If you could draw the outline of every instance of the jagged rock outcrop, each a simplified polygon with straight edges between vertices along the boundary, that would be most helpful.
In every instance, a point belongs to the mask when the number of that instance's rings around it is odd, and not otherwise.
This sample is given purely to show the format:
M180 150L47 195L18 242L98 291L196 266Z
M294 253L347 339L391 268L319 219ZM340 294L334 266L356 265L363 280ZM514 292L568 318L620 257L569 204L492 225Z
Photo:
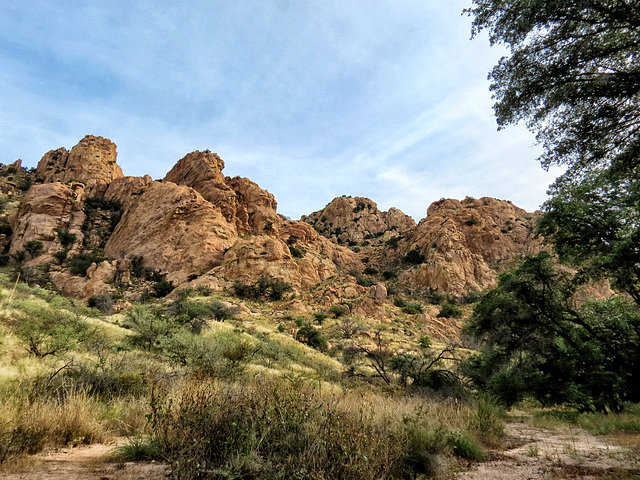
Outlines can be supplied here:
M420 222L413 234L405 239L398 250L399 254L406 255L413 250L423 257L423 261L415 268L410 268L401 274L401 280L445 293L459 294L471 290L478 290L493 287L501 264L506 264L519 257L538 252L542 248L540 239L534 238L535 215L527 212L506 201L486 197L478 199L467 198L462 201L448 199L435 202L429 207L427 217Z
M84 183L87 188L87 195L103 195L108 186L114 179L123 177L122 170L116 162L116 145L109 140L102 137L87 135L69 152L64 148L52 150L45 154L38 164L35 174L46 183L57 182L65 183L73 180Z
M404 232L416 227L415 221L396 208L392 208L387 212L378 210L377 204L371 200L363 197L350 197L345 196L336 198L322 210L313 213L308 216L303 216L302 220L312 225L325 236L340 243L358 243L381 236L387 231Z
M142 256L146 266L168 272L168 278L177 284L186 281L191 274L201 274L221 263L224 252L233 245L236 239L235 229L225 220L219 209L215 207L192 188L164 181L151 183L138 195L132 200L106 245L105 254L116 259L134 256Z
M143 177L126 176L114 179L109 185L104 195L105 200L115 200L119 201L124 209L128 208L133 197L140 194L153 180L148 174Z
M234 178L226 177L221 173L225 166L224 162L217 154L213 153L196 151L188 154L177 162L175 166L166 174L164 180L193 188L221 211L225 219L241 233L249 233L260 234L264 233L265 227L272 226L279 221L276 211L277 203L273 195L262 189L255 183L245 178Z
M82 244L83 236L82 227L85 217L83 210L84 185L80 183L72 183L68 185L56 183L34 185L30 188L20 205L18 210L10 219L13 230L12 239L9 252L14 253L25 249L25 245L31 241L40 241L43 245L42 254L53 253L63 248L56 229L75 235L75 241L69 247L79 248Z

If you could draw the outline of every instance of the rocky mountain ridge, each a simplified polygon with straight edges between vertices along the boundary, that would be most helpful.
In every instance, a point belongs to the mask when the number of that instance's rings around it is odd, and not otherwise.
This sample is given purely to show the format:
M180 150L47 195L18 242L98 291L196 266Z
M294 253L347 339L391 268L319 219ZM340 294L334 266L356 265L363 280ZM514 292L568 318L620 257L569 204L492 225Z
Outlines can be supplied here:
M232 289L234 282L253 283L264 275L287 282L301 298L310 298L326 305L350 300L353 309L384 316L387 287L410 295L428 292L457 295L494 286L498 271L518 257L541 249L541 244L532 234L535 216L505 201L490 198L436 201L429 207L427 217L418 223L397 209L381 212L372 200L361 197L338 197L323 209L294 222L278 214L275 196L248 179L223 175L224 162L216 153L195 151L180 159L162 180L125 176L117 163L116 144L102 137L87 136L69 151L63 148L47 152L32 173L14 163L12 170L30 178L23 199L8 219L13 234L4 236L5 252L21 263L24 273L39 269L32 277L49 281L66 294L85 299L97 294L113 294L132 300L150 285L138 280L140 267L177 286L199 285L216 290Z

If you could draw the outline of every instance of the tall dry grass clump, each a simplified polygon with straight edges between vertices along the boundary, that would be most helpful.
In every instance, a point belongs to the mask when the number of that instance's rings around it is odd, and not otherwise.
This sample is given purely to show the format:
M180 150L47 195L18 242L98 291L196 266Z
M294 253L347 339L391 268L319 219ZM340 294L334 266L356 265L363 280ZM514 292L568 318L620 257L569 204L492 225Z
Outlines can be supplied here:
M309 384L261 376L243 384L212 380L191 381L156 405L152 419L153 435L150 439L163 457L172 462L174 479L213 478L270 478L347 479L412 478L436 473L442 455L451 454L470 459L479 459L485 454L476 438L477 409L472 405L450 402L439 402L417 397L387 397L370 393L349 393L320 391Z

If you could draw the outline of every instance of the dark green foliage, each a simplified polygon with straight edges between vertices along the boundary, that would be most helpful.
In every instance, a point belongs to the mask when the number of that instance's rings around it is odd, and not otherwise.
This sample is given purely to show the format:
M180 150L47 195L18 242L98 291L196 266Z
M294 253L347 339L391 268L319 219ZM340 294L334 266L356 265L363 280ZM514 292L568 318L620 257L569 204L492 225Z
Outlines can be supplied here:
M294 258L304 258L304 254L303 250L292 245L289 245L289 250L291 254Z
M403 307L401 307L402 312L411 315L415 315L420 314L424 312L424 309L422 305L416 302L406 303Z
M8 254L0 254L0 266L4 266L8 265L11 259L11 256Z
M69 251L68 249L64 249L54 253L53 256L57 261L60 265L62 265L66 259Z
M112 296L107 294L100 294L92 296L88 300L88 307L95 308L101 312L105 315L109 315L113 312L113 308L114 304Z
M300 328L296 334L296 340L297 340L319 350L323 351L327 349L327 344L326 340L323 336L321 330L316 328L309 324L303 324Z
M235 295L242 298L247 298L260 301L269 300L276 301L281 299L285 293L292 290L292 287L286 282L280 279L271 277L263 274L253 285L248 285L238 281L234 283L233 288Z
M319 325L323 324L325 320L329 318L329 314L325 312L319 311L321 312L314 312L313 314L313 318L315 322Z
M160 445L158 443L151 435L146 437L134 437L130 439L127 444L116 447L114 454L109 459L125 462L158 461L163 460L161 453Z
M386 280L390 280L396 277L397 276L396 273L393 272L388 270L386 270L381 273L383 279Z
M71 259L69 259L67 263L72 274L85 276L87 270L91 265L93 263L99 263L107 259L96 254L97 253L90 252L75 254Z
M211 296L212 292L211 288L205 285L198 285L196 288L198 295L203 296Z
M475 217L471 217L465 221L465 225L470 226L476 225L478 222L478 221Z
M356 278L356 283L361 286L368 287L372 287L375 283L372 279L367 276L361 275L357 275Z
M37 256L42 252L43 248L43 243L37 240L33 240L31 241L26 242L25 247L25 251L29 253L32 258Z
M377 269L373 267L368 266L364 269L363 273L366 275L374 275L378 273L378 271Z
M76 238L76 234L74 234L57 228L53 230L55 231L62 247L66 248L70 246L75 242Z
M501 275L497 289L487 293L476 306L467 332L486 342L480 354L473 355L466 364L467 372L479 388L490 391L508 405L526 396L532 396L544 404L561 403L572 403L584 408L618 408L622 401L638 401L640 397L640 313L636 306L620 299L592 302L578 308L574 302L575 284L569 275L556 270L548 253L542 253L535 257L528 257L517 270Z
M437 317L455 318L459 318L462 316L463 312L461 308L451 303L444 303L441 307Z
M586 175L578 185L567 184L554 186L551 191L553 197L544 205L547 212L539 221L538 231L553 242L555 250L562 261L580 269L580 278L585 279L609 278L615 288L625 291L640 305L640 251L637 247L640 243L640 186L638 170L635 168L632 180L616 177L611 171Z
M398 236L394 236L390 238L385 242L386 244L387 245L393 249L396 249L398 246L399 240L402 238Z
M473 16L473 35L487 29L492 44L502 43L510 47L510 56L504 56L491 72L492 88L497 101L494 107L499 125L503 126L525 120L529 127L536 132L545 149L541 159L544 165L566 164L570 167L568 176L578 179L582 173L620 161L633 160L635 164L640 140L638 130L640 123L640 64L636 54L640 35L640 7L637 2L585 2L577 0L554 2L543 0L524 2L513 0L474 0L470 12Z
M153 286L154 295L158 298L164 297L173 291L175 287L172 281L169 281L164 278L159 278L161 279L156 280Z
M79 344L87 340L91 332L88 323L65 310L59 310L48 308L29 302L21 302L17 305L21 308L21 313L15 329L15 333L25 345L26 350L31 354L39 358L50 356L61 356L73 349Z
M332 306L331 306L329 310L330 312L336 319L349 313L349 309L346 305L337 304Z
M90 197L85 199L85 210L96 210L98 209L108 211L119 211L123 208L121 202L115 199L111 200L108 200L103 197Z
M287 243L289 246L293 246L298 240L298 237L295 235L290 235L288 239L287 238Z
M550 189L551 198L544 205L545 214L540 230L554 245L561 259L579 267L582 278L608 278L617 287L631 294L640 306L639 228L640 128L640 59L637 54L637 46L640 41L640 3L630 1L589 1L567 0L560 2L541 0L530 1L474 0L469 13L474 16L473 35L487 29L492 43L502 43L510 47L510 55L502 58L490 75L496 103L494 109L500 127L525 121L544 148L540 159L544 167L555 164L567 166L567 170Z
M222 303L214 300L211 304L210 308L212 312L213 318L217 321L223 321L232 319L235 315L235 311L233 308L227 307Z
M422 349L422 351L413 353L402 353L389 356L388 361L390 367L399 377L400 384L404 386L410 386L416 388L426 388L438 391L446 388L451 389L458 387L460 385L460 381L457 376L445 362L457 362L454 349L449 346L438 352Z
M394 306L401 308L406 306L407 305L407 301L403 298L399 296L395 295L393 301Z
M144 260L142 256L130 256L131 266L131 273L134 277L142 279L146 277L147 269L144 265Z
M6 219L2 219L1 221L0 219L0 235L4 235L9 236L13 234L12 229L10 225Z
M404 261L407 263L416 265L424 263L425 259L425 258L419 251L414 249L414 250L409 251L406 256L405 254Z

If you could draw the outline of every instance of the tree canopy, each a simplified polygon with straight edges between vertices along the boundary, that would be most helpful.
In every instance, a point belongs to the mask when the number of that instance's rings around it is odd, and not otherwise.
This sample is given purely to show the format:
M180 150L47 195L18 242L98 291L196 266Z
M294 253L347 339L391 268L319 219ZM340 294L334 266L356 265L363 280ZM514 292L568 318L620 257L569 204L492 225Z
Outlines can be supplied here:
M498 287L484 295L476 307L471 321L466 328L468 333L484 340L484 347L467 361L466 372L479 388L490 391L507 404L512 404L526 396L532 396L544 404L571 403L583 408L618 409L623 401L640 401L640 315L635 305L620 298L592 301L581 305L575 300L576 285L571 275L555 267L550 255L544 252L534 257L526 258L520 267L501 276Z
M466 11L473 17L472 36L486 29L492 44L505 44L510 50L510 55L502 57L489 76L496 101L494 108L500 127L524 121L535 134L544 148L541 160L543 165L564 164L568 166L567 176L578 179L586 171L609 166L618 162L633 166L638 164L640 148L640 3L632 0L473 0L473 7Z

